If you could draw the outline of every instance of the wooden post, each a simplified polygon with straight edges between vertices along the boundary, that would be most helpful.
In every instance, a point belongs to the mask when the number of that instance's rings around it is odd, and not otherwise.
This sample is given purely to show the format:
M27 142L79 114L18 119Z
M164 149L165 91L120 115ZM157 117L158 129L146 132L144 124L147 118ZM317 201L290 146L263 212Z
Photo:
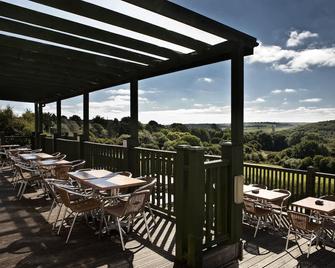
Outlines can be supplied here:
M306 197L310 196L313 197L315 196L315 179L316 175L315 168L313 166L309 166L307 169L306 182Z
M39 123L38 125L39 119L39 110L38 106L39 106L37 102L35 102L34 105L35 118L35 122L34 143L33 147L34 149L38 147L38 143Z
M57 128L56 132L58 137L62 136L61 135L61 100L57 100L56 105L57 121Z
M89 93L84 93L83 96L83 140L88 141L89 139Z
M186 262L188 267L202 267L202 243L203 235L204 213L204 192L205 185L204 162L204 150L200 147L180 146L177 148L176 165L176 178L175 182L176 192L175 199L176 221L176 257L178 262Z
M232 54L231 65L231 133L232 141L231 148L227 147L223 148L229 152L222 152L224 158L228 154L231 159L231 173L228 182L228 189L229 195L228 204L231 210L228 215L230 218L230 232L230 242L235 243L240 241L242 228L242 204L235 204L233 195L234 191L234 176L243 175L243 148L244 108L244 62L243 49L240 44L237 43Z
M127 141L128 155L128 166L129 170L133 173L134 176L139 176L139 165L138 154L135 148L139 145L138 136L138 82L139 81L135 80L130 82L130 88L130 137Z

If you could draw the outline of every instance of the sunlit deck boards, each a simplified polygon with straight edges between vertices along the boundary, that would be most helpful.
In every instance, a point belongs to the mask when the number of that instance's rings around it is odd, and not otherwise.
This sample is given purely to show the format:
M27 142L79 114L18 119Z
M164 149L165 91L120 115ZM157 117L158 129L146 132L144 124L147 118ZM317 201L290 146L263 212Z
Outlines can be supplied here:
M173 267L175 250L175 224L166 218L157 216L157 225L150 230L154 240L152 244L147 241L143 222L138 222L134 229L139 235L133 234L126 245L127 250L122 252L117 233L110 239L106 237L100 240L83 222L76 225L69 244L65 246L65 231L59 237L51 230L51 226L45 221L49 208L49 202L39 197L38 193L32 192L25 194L26 198L19 201L15 199L15 192L9 182L0 173L0 267L56 267L109 267ZM310 258L306 260L306 254L302 255L297 245L290 241L288 253L285 249L285 236L281 236L260 230L256 238L252 237L254 229L248 226L243 226L244 258L240 263L240 267L294 267L298 266L307 267L335 267L335 249L329 247L319 250L312 246ZM307 241L300 238L299 243L303 252L307 252ZM153 224L151 218L149 223Z
M75 227L69 244L65 246L65 231L59 237L51 230L51 226L45 220L50 204L33 192L27 193L21 201L16 200L12 186L0 175L0 267L113 267L174 267L174 243L175 224L157 215L157 225L150 230L153 237L152 245L146 239L146 233L142 222L138 222L134 228L138 235L133 234L126 245L127 250L123 252L117 235L107 238L100 239L81 221ZM153 224L151 218L149 223Z
M285 251L286 235L282 236L275 234L271 234L264 231L259 232L254 240L253 235L254 229L248 226L243 226L243 234L242 238L244 243L244 257L240 264L240 268L255 267L300 267L335 267L335 249L327 246L326 249L316 250L315 246L311 248L311 254L308 260L306 256L308 244L306 239L300 239L299 242L300 247L304 254L303 255L294 241L289 242L289 247L287 252Z

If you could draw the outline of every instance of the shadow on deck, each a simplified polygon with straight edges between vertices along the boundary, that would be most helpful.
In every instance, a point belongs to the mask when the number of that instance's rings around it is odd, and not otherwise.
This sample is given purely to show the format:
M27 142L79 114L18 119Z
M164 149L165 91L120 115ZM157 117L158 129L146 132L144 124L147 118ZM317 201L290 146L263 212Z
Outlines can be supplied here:
M50 205L50 201L45 200L39 193L32 190L27 192L22 200L17 200L15 196L16 192L8 181L8 174L4 173L0 175L0 267L125 267L174 267L175 236L175 224L163 216L156 216L157 223L155 226L152 218L149 219L153 243L148 242L143 221L137 221L134 226L134 230L127 238L126 249L123 253L117 232L112 232L110 236L106 236L100 239L90 227L83 222L78 221L74 228L69 244L65 244L66 235L68 230L63 229L59 236L51 230L51 226L46 220Z

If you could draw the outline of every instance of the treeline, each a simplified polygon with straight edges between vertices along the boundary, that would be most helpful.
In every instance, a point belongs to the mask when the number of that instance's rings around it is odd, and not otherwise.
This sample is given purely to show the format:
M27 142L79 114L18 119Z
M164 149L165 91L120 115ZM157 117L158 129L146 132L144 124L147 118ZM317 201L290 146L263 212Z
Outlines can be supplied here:
M305 169L309 166L313 166L323 172L335 173L335 120L305 125L290 129L269 133L261 130L256 132L249 132L244 134L244 156L246 162L263 163L298 169ZM144 125L138 122L140 146L147 148L165 150L175 150L178 145L185 144L204 147L206 154L221 155L221 145L226 141L231 140L230 127L222 128L215 124L197 127L195 125L189 126L183 124L175 123L168 126L159 124L155 121L151 121ZM125 117L120 120L116 119L110 120L97 116L90 121L90 139L95 142L115 144L121 144L130 136L130 117ZM29 135L34 129L34 114L28 110L21 116L15 116L11 108L0 109L0 128L8 135ZM62 133L67 135L80 134L82 130L82 119L76 115L69 117L62 116ZM49 133L54 133L56 129L56 115L44 112L43 117L44 132Z

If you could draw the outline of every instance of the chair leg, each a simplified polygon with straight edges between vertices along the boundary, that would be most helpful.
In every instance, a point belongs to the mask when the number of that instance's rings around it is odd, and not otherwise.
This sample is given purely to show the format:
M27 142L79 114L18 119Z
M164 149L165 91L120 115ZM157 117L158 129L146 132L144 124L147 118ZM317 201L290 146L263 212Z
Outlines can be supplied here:
M288 229L287 239L286 242L285 250L287 251L288 247L289 237L291 230L290 226Z
M20 186L17 193L16 197L19 198L23 185L24 182L22 180L20 183Z
M54 199L50 208L50 210L48 214L47 221L49 221L51 215L55 205L56 205L56 201Z
M151 237L147 221L146 216L144 211L143 210L142 215L144 219L146 229L148 236L149 241L151 242Z
M66 207L64 212L63 215L62 220L57 233L59 235L63 224L65 219L66 213L68 208Z
M254 238L256 237L260 222L261 218L262 217L258 217L258 219L257 224L255 229Z
M54 228L55 228L59 218L61 210L62 210L63 204L61 204L58 211L56 218L53 224L52 230L54 230Z
M24 193L25 193L26 187L28 183L29 182L24 182L24 184L19 197L19 200L21 200Z
M102 208L100 221L99 232L99 237L100 239L102 235L102 231L103 225L105 221L104 211Z
M311 235L309 242L308 249L307 258L309 258L311 245L312 245L313 235Z
M71 227L68 234L66 241L66 245L67 244L73 229L76 219L79 213L75 213L75 215L73 221L71 225Z
M147 206L149 210L151 216L153 220L155 225L156 225L156 219L151 207L150 203L147 203Z
M116 219L119 231L120 238L122 246L123 252L125 249L125 247L123 237L122 231L119 218L117 216Z

